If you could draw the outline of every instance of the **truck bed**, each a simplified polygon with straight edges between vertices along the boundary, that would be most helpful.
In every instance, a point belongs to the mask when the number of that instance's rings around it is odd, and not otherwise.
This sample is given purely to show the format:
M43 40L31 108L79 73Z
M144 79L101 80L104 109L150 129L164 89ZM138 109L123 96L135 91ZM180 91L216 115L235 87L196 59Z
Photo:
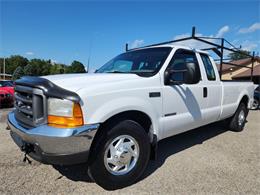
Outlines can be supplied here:
M252 96L254 89L254 87L253 82L247 81L223 81L221 82L222 84L222 108L220 118L220 120L223 119L227 118L233 115L237 108L240 100L243 98L244 94L248 94L247 95L249 98L249 104L246 106L250 107L251 102L253 98Z

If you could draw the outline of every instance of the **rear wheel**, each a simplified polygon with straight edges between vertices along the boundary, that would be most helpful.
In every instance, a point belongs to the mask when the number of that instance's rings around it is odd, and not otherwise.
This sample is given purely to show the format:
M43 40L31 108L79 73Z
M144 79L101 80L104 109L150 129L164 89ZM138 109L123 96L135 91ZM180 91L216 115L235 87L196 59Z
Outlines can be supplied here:
M246 122L246 118L248 114L248 110L245 104L244 103L240 103L240 104L237 110L234 115L230 118L228 120L228 124L230 129L234 131L238 131L236 132L242 131L244 127Z
M148 136L144 129L137 123L133 121L129 120L125 120L107 130L101 137L94 155L91 157L93 158L89 166L89 171L92 177L97 184L108 190L112 190L124 187L133 184L143 173L146 167L149 160L150 152L150 145Z
M258 100L254 98L253 104L252 105L252 109L256 110L257 109L259 108L259 101Z

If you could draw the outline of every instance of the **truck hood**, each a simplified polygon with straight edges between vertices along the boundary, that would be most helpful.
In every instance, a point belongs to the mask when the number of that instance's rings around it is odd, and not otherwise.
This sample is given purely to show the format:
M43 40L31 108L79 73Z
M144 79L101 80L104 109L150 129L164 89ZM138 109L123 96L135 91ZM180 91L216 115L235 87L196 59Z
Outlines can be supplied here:
M76 92L77 91L83 88L85 88L89 86L93 87L93 86L102 84L107 83L105 84L110 83L124 81L128 80L141 79L141 77L140 77L135 74L129 74L109 73L85 73L81 74L69 74L53 75L41 77L47 79L57 85L65 89Z

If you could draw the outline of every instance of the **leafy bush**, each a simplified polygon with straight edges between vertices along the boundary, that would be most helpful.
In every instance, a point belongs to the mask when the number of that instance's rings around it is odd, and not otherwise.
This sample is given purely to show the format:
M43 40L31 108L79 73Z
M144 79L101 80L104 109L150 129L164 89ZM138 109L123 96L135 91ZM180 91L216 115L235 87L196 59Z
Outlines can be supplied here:
M85 67L84 66L81 62L77 61L73 61L70 65L61 64L57 63L52 63L51 60L35 59L28 60L28 59L22 56L17 55L13 55L8 58L6 58L6 73L8 74L12 74L13 76L13 80L20 78L22 76L28 75L33 76L39 76L56 74L73 73L86 73ZM3 67L3 58L0 58L0 67Z

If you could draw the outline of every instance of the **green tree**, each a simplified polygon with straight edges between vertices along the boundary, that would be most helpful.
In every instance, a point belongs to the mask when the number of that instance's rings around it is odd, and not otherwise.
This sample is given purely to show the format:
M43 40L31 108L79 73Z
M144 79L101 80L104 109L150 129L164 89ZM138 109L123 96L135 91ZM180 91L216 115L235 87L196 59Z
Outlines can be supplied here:
M71 65L71 66L66 67L66 68L65 72L68 73L86 73L86 71L84 66L81 62L77 61L73 61Z
M50 74L63 74L64 73L65 65L61 64L53 64L50 69Z
M12 80L16 80L22 77L23 75L24 77L24 72L22 67L20 66L18 66L15 70L12 77Z
M232 60L237 60L247 58L249 57L246 55L250 55L250 51L245 50L241 50L241 53L235 52L228 54L228 57Z
M59 71L60 74L64 74L65 72L65 68L63 66Z
M28 60L28 59L18 55L13 55L8 58L6 58L6 73L10 74L14 74L15 71L15 78L18 78L20 74L21 75L27 75L38 76L54 74L75 73L86 73L84 65L80 62L78 61L74 61L69 65L52 63L51 60L34 59ZM3 58L0 58L0 67L1 73L3 70ZM19 74L18 76L16 75Z
M16 69L16 68L20 66L21 68L25 67L28 63L28 59L23 57L19 55L13 55L8 58L6 58L6 73L11 74L13 74Z
M32 66L33 65L29 64L27 65L23 68L24 74L25 75L29 75L29 76L33 75L32 72Z
M50 73L51 67L52 65L47 61L39 59L31 59L29 63L31 66L32 75L36 76L49 75Z
M3 71L3 63L4 65L3 61L4 63L4 58L0 58L0 73L4 72Z

